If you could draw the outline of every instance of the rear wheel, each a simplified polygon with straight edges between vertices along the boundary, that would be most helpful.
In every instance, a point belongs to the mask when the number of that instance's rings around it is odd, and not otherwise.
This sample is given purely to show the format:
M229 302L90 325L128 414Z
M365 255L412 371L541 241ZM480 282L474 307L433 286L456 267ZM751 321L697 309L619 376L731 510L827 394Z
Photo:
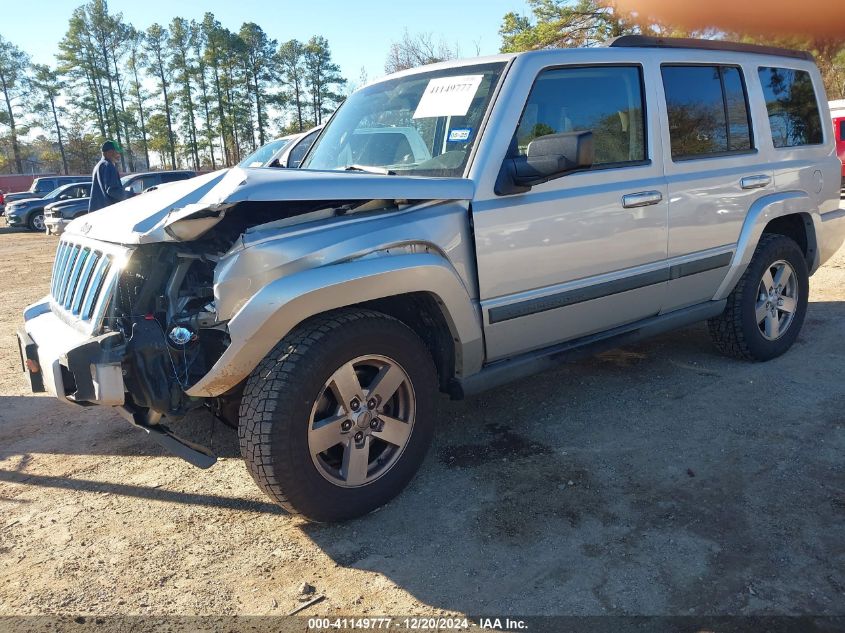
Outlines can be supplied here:
M308 322L289 334L269 353L248 379L240 408L239 435L242 454L257 484L282 507L316 521L338 521L363 515L389 501L405 487L421 464L433 437L433 400L436 390L435 370L428 350L416 334L401 322L382 314L365 310L344 310Z
M806 313L809 290L809 277L805 259L798 245L791 238L773 234L764 234L747 269L728 298L726 308L722 315L708 321L709 332L718 350L730 356L757 361L765 361L785 353L793 344L800 332Z

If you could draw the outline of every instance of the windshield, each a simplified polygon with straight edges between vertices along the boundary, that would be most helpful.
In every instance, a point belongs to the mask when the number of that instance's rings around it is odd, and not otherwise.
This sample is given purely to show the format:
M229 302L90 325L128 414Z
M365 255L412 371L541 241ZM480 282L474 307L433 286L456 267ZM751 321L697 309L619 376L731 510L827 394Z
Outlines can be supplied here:
M265 166L269 161L277 152L285 147L292 139L292 137L285 137L285 138L274 140L262 146L246 157L239 163L239 167L258 167Z
M54 199L58 197L63 191L72 185L62 185L46 194L44 197L45 200L50 199Z
M378 83L353 93L339 109L313 147L301 167L305 169L340 170L351 168L375 168L408 175L437 176L462 176L471 149L476 140L481 122L504 67L504 62L481 65L458 67L410 75Z

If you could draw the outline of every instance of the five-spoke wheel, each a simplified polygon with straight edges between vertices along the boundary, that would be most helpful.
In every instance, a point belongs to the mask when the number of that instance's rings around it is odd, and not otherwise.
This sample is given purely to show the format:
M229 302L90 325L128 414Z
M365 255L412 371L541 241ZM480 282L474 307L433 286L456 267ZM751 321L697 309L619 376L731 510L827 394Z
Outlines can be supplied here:
M798 337L805 316L809 289L809 277L804 254L796 242L787 236L764 233L747 268L728 298L723 314L708 321L710 333L717 348L724 353L739 358L753 360L768 360L785 353Z
M319 472L330 481L340 486L358 486L370 483L388 471L400 457L412 433L415 418L416 402L408 374L393 360L383 356L372 355L360 357L346 363L331 376L313 407L309 424L308 441L311 456Z
M390 500L405 487L421 464L433 435L433 402L436 389L436 374L429 350L413 330L390 316L367 310L342 310L305 322L280 341L251 374L245 387L240 410L239 432L242 454L257 484L285 508L316 521L333 521L364 515Z

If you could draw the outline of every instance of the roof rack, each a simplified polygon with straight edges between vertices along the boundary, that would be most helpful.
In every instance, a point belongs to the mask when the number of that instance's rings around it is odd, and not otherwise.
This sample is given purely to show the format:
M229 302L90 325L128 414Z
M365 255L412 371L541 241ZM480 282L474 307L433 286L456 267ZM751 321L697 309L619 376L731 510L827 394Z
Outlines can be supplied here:
M654 37L639 35L624 35L609 40L606 45L611 47L664 48L694 49L739 52L781 56L810 61L814 61L813 55L809 52L783 48L716 40L689 38L682 38Z

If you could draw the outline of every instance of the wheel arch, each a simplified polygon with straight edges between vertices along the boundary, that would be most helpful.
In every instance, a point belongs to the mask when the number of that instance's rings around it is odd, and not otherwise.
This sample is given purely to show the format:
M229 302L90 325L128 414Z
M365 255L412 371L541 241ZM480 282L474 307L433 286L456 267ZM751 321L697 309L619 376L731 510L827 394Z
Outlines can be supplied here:
M713 297L714 300L724 299L729 295L749 264L763 233L784 235L796 241L804 254L810 274L819 267L819 253L816 227L818 223L819 214L807 193L800 191L788 191L765 196L757 200L749 211L743 224L733 257L725 278Z
M340 308L367 307L395 317L418 333L431 351L444 385L455 375L467 375L479 371L483 358L483 343L479 308L448 261L435 253L375 256L308 270L274 281L255 293L229 322L230 345L206 375L186 391L189 396L216 397L234 389L288 332L309 319Z

